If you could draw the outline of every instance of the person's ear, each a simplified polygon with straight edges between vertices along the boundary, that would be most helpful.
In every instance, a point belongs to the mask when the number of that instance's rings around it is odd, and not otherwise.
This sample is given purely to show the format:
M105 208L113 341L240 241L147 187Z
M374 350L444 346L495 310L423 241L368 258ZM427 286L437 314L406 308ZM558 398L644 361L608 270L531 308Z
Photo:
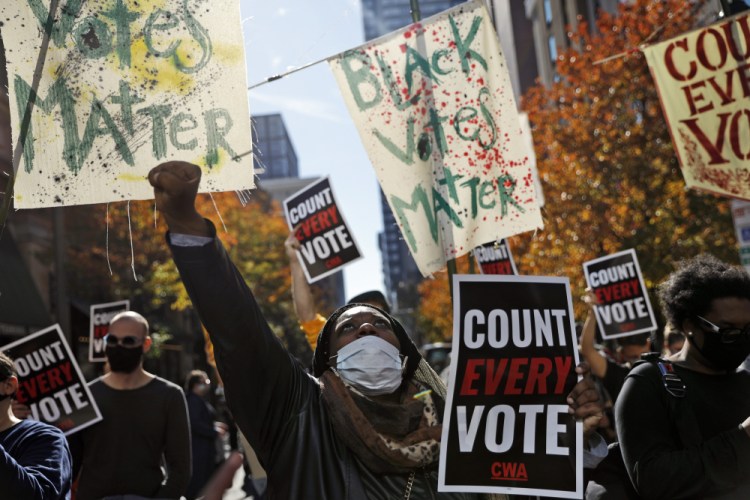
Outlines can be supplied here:
M144 340L143 347L143 349L144 353L150 352L149 351L153 342L151 337L147 336Z
M15 376L10 376L0 384L0 386L3 395L9 395L13 394L17 392L18 386L18 378Z
M693 336L693 332L696 330L696 326L692 319L688 318L683 321L681 326L681 330L687 338Z

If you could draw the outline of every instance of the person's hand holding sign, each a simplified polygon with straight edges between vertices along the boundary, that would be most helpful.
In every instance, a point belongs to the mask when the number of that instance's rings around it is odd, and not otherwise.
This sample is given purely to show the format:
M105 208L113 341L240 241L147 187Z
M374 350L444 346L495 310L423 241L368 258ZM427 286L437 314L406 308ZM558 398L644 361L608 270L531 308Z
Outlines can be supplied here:
M588 441L589 436L599 427L604 424L603 420L606 419L604 402L601 399L591 375L589 365L585 362L581 362L575 369L576 373L583 377L574 387L566 399L569 406L569 412L573 415L575 419L583 423L584 440Z

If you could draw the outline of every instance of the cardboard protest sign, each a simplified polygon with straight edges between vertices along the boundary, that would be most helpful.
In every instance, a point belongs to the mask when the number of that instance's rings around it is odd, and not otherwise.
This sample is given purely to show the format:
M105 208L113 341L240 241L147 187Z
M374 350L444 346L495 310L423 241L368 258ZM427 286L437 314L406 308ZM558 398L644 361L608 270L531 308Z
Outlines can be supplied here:
M473 253L479 267L481 274L518 275L518 273L507 240L503 239L498 242L489 242L474 249Z
M579 361L568 278L503 276L456 275L453 282L454 300L454 330L449 389L443 425L438 490L448 492L496 493L567 498L583 498L582 427L569 416L566 398L578 379L574 370Z
M49 3L38 0L0 1L0 20L8 65L13 141L24 140L13 200L17 209L153 198L153 190L145 178L150 168L163 161L179 159L194 162L203 168L201 191L223 191L253 188L252 150L249 118L244 51L238 0L149 0L132 3L124 0L61 0L52 26L47 26ZM39 62L45 63L37 83L34 79L34 72Z
M746 12L729 19L644 48L644 52L657 87L662 107L687 185L716 193L750 200L750 74L747 69L750 62L750 13Z
M736 200L732 200L731 206L734 225L740 253L740 262L747 271L750 272L750 202Z
M389 204L407 244L421 272L426 276L442 268L446 260L465 254L483 243L542 227L542 220L536 199L531 169L507 70L497 37L483 1L468 2L332 58L329 62Z
M89 361L94 362L106 362L104 338L109 332L109 323L114 316L122 312L129 310L129 301L126 300L108 303L92 305L90 308L90 325L89 348Z
M298 253L308 282L312 283L340 270L343 266L362 258L351 230L347 225L339 209L328 176L307 186L284 201L284 208L289 228L294 230L301 247Z
M19 386L15 399L31 409L31 418L45 422L61 429L67 436L101 420L101 414L91 394L78 365L64 337L59 325L55 325L4 346L0 350L13 359L18 374Z
M604 339L633 335L651 331L658 328L643 280L635 251L630 249L583 263L586 282L596 296L599 303L595 308L598 327Z

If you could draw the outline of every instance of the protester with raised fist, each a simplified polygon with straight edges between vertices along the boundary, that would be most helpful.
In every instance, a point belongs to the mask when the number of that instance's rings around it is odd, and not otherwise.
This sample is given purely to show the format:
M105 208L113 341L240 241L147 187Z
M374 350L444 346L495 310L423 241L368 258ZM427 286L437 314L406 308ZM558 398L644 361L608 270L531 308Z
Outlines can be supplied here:
M200 168L185 162L169 162L152 169L148 177L154 188L157 209L161 211L170 229L167 238L184 285L214 344L218 369L225 384L227 402L239 426L268 472L268 497L285 499L306 498L354 499L375 498L478 498L474 493L437 493L437 476L445 386L421 356L400 323L379 307L354 303L342 307L330 316L319 334L313 362L313 378L288 354L265 320L248 286L215 236L215 228L195 211L194 202L200 181ZM603 411L589 377L576 386L568 399L575 416L595 423Z

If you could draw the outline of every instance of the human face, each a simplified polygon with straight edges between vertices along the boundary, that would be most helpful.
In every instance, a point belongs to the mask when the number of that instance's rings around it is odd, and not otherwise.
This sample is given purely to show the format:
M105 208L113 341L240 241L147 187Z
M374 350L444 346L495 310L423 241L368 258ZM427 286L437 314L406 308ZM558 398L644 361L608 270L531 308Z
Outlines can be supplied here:
M736 369L750 352L750 338L745 334L733 335L731 344L726 342L730 338L725 332L730 329L743 330L750 324L750 299L731 297L725 297L712 301L710 310L703 315L685 321L685 326L691 342L695 344L696 350L692 355L698 362L707 368L722 371L730 371Z
M143 346L143 350L147 351L150 346L151 340L142 324L132 320L126 319L121 319L110 325L108 336L109 338L107 342L113 345L120 345L126 347L139 347Z
M731 329L742 330L750 325L750 300L741 298L731 297L723 297L725 298L715 299L711 302L712 307L708 312L693 320L693 333L698 330L705 335L722 335L723 331ZM718 327L722 333L716 331L715 327Z
M386 316L375 309L365 306L356 306L345 311L337 320L332 333L330 341L331 351L330 355L335 356L341 348L358 339L368 335L375 335L395 346L396 348L400 349L400 344L398 339L392 328L389 320Z

